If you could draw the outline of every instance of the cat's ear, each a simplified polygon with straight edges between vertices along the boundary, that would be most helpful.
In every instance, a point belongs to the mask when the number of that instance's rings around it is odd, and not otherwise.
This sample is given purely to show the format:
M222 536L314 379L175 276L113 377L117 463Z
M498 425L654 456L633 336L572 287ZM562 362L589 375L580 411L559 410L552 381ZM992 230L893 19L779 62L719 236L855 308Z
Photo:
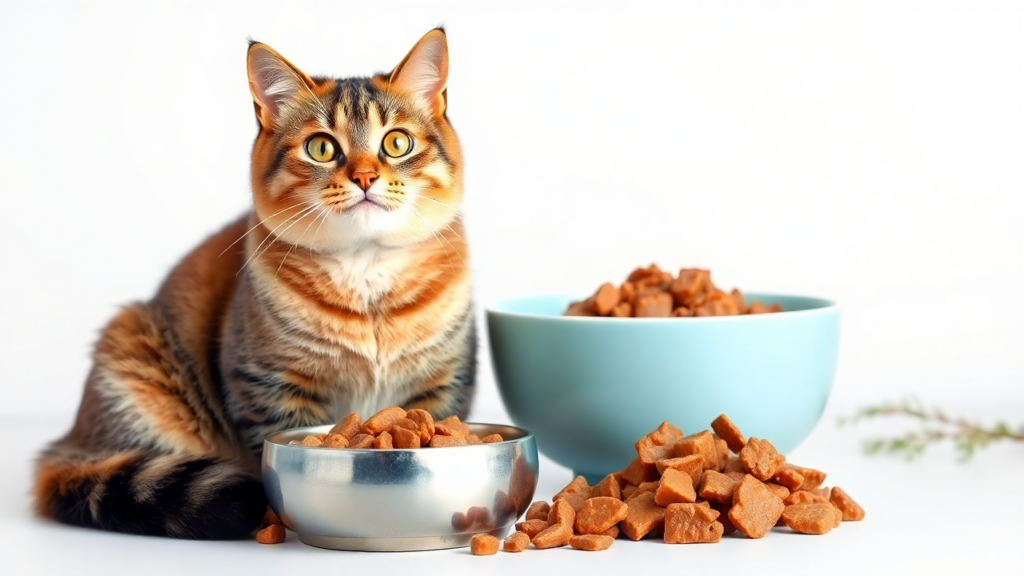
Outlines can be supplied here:
M300 94L310 93L315 84L310 78L267 45L257 42L251 42L247 56L247 67L249 86L254 102L257 119L264 128L270 129L286 110L298 102Z
M389 81L391 85L402 91L414 94L424 102L428 108L438 115L444 114L446 107L446 88L448 73L448 49L446 35L442 27L432 30L422 37L391 74Z

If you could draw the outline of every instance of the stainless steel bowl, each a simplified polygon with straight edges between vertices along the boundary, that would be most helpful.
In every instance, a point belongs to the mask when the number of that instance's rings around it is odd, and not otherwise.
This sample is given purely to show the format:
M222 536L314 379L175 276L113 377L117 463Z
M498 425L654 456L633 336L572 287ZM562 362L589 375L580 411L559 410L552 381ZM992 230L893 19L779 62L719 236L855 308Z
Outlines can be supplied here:
M501 538L532 501L538 476L538 455L533 435L520 427L484 424L469 424L471 431L482 437L497 432L507 440L497 443L455 447L387 450L312 448L288 445L289 441L327 432L331 425L297 428L276 433L265 439L262 466L263 481L269 503L287 527L296 532L303 543L323 548L374 551L404 551L439 549L467 546L473 535L485 532Z

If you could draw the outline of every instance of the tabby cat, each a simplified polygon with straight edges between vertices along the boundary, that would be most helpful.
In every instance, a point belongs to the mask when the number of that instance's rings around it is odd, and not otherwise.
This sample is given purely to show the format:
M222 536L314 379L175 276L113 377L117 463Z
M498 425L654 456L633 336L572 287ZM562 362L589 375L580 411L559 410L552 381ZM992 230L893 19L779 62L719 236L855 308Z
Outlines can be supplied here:
M467 414L473 393L476 364L476 336L465 241L458 209L463 192L461 148L446 115L448 48L443 28L428 32L392 72L367 78L334 79L308 76L265 44L251 42L246 60L259 131L251 155L253 211L204 241L175 267L152 300L127 306L102 330L75 423L67 435L50 446L39 458L34 488L38 513L65 523L131 533L198 539L222 539L251 537L267 506L258 471L264 436L280 429L335 422L354 410L365 415L391 404L428 410L435 418Z

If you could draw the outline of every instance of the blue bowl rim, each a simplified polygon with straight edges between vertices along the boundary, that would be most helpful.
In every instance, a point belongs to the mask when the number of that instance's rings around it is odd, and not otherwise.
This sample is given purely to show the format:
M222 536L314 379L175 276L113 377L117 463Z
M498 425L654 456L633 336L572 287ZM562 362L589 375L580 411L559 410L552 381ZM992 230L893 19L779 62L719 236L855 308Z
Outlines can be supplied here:
M798 298L823 302L822 306L802 310L784 311L778 313L726 316L647 318L628 318L630 324L675 322L681 324L693 322L730 322L763 321L782 316L787 317L798 315L818 314L841 310L840 305L834 300L813 296L776 293L750 292L743 295L755 295L758 299L781 298ZM514 302L525 300L543 298L565 298L571 301L578 299L579 295L559 294L535 294L503 299L485 306L485 313L513 317L547 319L572 322L612 322L619 323L626 319L607 317L570 316L516 312L501 309Z

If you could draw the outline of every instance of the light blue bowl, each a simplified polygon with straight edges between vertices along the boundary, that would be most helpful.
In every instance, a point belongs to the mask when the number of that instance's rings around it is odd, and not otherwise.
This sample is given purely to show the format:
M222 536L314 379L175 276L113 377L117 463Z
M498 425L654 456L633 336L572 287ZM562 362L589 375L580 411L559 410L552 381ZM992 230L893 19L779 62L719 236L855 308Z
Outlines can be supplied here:
M757 299L767 304L780 303L784 313L723 317L627 319L560 316L572 299L568 296L544 296L513 299L488 307L486 316L495 375L504 403L514 423L534 432L540 452L593 482L611 472L620 470L636 457L635 441L667 420L688 434L709 428L711 420L725 412L745 435L770 440L782 454L790 452L810 433L822 414L834 381L839 347L840 311L835 302L817 298L747 293L748 302Z

